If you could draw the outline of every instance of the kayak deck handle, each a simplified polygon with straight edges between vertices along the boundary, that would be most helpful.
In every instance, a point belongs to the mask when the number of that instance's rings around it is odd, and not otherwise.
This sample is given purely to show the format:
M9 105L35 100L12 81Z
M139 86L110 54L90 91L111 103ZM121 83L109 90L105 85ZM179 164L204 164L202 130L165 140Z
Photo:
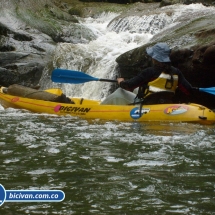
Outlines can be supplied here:
M207 117L203 116L199 116L199 119L206 120L207 120Z

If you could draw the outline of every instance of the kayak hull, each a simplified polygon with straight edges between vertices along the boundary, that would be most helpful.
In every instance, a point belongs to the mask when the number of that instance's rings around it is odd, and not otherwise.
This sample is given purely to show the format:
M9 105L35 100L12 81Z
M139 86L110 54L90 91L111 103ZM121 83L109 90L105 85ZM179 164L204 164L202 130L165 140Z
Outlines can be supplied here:
M10 95L5 93L1 89L0 96L0 101L1 105L5 108L9 108L24 109L28 110L32 112L41 113L53 114L62 116L67 115L75 116L87 119L117 120L130 122L134 121L141 122L156 122L160 121L167 122L188 122L204 124L215 124L215 113L211 110L201 105L190 103L192 104L163 104L147 105L143 105L141 109L139 105L100 105L100 101L77 98L71 98L76 104L64 103L60 103L56 102L33 99Z

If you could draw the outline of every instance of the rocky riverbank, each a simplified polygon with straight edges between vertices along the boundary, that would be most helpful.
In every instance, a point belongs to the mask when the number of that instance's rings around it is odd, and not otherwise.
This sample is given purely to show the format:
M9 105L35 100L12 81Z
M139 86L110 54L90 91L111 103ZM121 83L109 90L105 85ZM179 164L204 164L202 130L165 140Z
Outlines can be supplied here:
M52 55L58 42L83 43L96 38L94 34L88 29L81 28L77 25L78 21L73 15L71 15L62 8L64 4L50 0L40 0L36 1L32 0L24 0L20 1L12 0L4 0L0 2L0 85L7 86L14 83L20 83L27 86L38 84L45 66L51 69L52 61Z

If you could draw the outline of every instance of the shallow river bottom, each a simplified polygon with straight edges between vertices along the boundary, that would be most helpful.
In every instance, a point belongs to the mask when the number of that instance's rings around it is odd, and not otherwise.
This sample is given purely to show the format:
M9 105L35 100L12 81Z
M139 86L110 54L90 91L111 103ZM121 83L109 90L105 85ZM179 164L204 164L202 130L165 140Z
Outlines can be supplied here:
M5 110L0 109L0 147L1 151L0 164L0 183L8 190L26 190L30 189L43 190L55 189L64 191L65 199L61 202L16 202L5 202L0 208L0 214L10 215L37 214L60 214L64 215L73 214L160 214L215 214L215 163L214 159L215 151L215 127L183 123L150 123L146 124L134 123L107 122L96 120L88 121L68 116L60 117L41 114L34 114L25 111L10 109Z

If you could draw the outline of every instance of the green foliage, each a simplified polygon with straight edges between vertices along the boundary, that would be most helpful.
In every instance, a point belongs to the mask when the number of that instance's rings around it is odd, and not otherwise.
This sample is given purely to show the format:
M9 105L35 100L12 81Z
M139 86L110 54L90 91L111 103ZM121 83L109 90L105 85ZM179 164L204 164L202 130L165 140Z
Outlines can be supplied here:
M72 2L69 1L69 0L65 1L67 2L70 8L68 11L68 12L70 15L74 15L82 17L87 17L89 16L94 17L104 12L112 12L114 13L125 12L131 8L132 8L132 4L112 4L105 2L104 3L98 2L81 2L77 3L76 1Z
M80 16L81 18L82 14L82 9L78 8L70 8L68 11L70 15L73 15Z

